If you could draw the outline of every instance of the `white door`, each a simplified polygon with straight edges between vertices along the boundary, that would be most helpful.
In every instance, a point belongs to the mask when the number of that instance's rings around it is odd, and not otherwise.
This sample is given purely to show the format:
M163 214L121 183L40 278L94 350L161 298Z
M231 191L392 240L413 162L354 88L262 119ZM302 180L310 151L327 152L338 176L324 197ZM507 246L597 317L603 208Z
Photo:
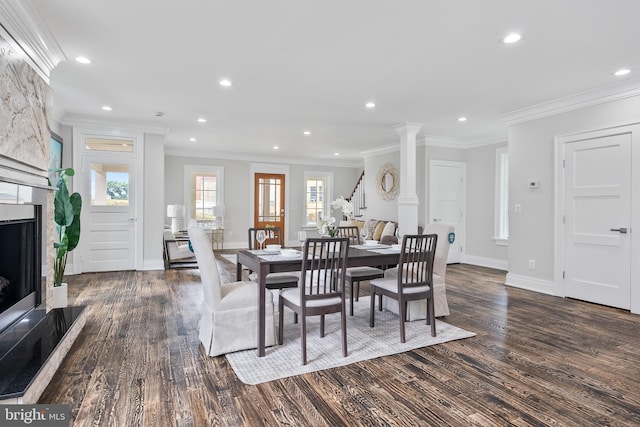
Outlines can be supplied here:
M82 248L81 263L83 272L91 272L135 269L136 251L136 227L135 160L124 156L102 154L98 155L85 154L82 158L82 186L83 190L82 233L84 241Z
M454 242L450 247L448 263L457 263L462 262L462 258L464 246L465 198L466 164L462 162L431 160L429 178L429 212L428 223L444 223L454 226L455 238Z
M631 295L630 288L631 268L630 235L631 189L631 133L613 135L606 135L572 141L565 144L565 201L564 254L565 296L629 310Z

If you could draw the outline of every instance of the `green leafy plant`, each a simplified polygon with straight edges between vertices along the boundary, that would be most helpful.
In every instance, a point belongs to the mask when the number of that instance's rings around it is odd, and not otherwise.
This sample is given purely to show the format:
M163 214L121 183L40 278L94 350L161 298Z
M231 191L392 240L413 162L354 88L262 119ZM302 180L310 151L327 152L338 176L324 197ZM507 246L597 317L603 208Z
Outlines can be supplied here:
M59 241L53 243L56 250L54 266L54 287L61 286L66 266L68 253L72 251L77 247L80 237L80 216L82 204L82 200L80 194L75 192L70 195L67 184L67 177L75 174L74 168L64 168L50 171L58 174L56 185L57 189L54 196L54 220Z

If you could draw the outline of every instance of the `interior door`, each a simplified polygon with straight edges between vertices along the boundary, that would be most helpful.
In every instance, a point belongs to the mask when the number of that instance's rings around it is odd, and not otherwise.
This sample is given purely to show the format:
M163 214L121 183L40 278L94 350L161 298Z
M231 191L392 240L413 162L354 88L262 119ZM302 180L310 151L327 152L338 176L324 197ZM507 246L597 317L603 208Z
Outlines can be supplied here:
M429 212L428 223L444 223L454 226L455 240L450 246L450 250L447 263L461 263L464 245L465 229L464 225L465 217L465 194L466 164L461 162L430 160L429 187Z
M579 140L565 144L565 227L564 252L565 296L625 309L630 309L631 254L630 250L631 180L631 133L626 133Z
M81 261L83 272L92 272L135 269L135 228L136 222L135 165L134 160L120 156L98 155L83 155L82 161L83 199L82 224L83 245Z
M254 196L255 197L254 204L254 227L262 228L268 225L281 228L284 237L285 229L285 174L261 173L255 173Z

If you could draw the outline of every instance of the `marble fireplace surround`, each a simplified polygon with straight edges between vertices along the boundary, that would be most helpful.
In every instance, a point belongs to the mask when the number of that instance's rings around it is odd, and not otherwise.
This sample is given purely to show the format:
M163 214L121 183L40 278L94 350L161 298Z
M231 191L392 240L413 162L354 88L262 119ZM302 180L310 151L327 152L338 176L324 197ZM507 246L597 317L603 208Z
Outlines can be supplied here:
M34 203L43 205L43 256L42 275L44 279L53 277L53 266L54 252L53 189L47 183L50 132L49 119L53 98L53 94L41 70L34 69L33 62L7 33L0 26L0 98L4 99L0 106L0 203ZM0 404L36 403L85 324L87 311L82 307L51 310L53 280L43 280L41 304L17 322L0 333ZM9 10L22 10L11 0L0 8L0 17ZM59 327L63 322L67 328ZM6 22L21 22L14 20Z

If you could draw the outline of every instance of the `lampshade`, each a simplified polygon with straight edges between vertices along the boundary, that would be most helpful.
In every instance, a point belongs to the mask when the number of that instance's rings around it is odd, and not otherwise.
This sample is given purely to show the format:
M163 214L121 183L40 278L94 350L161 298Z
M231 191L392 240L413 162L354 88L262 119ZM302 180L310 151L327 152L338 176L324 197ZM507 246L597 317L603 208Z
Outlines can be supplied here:
M172 218L180 217L184 217L185 209L184 205L180 205L174 204L176 205L167 205L167 217Z

